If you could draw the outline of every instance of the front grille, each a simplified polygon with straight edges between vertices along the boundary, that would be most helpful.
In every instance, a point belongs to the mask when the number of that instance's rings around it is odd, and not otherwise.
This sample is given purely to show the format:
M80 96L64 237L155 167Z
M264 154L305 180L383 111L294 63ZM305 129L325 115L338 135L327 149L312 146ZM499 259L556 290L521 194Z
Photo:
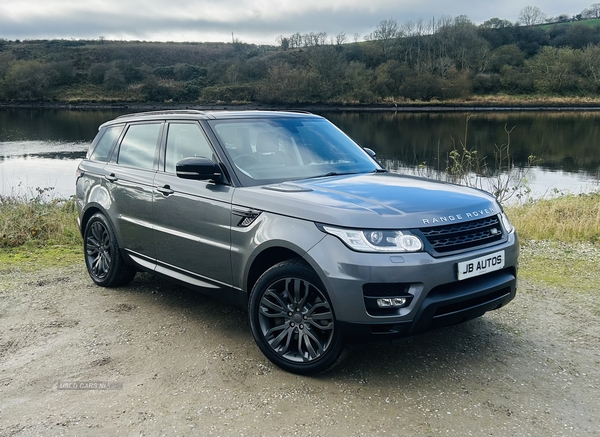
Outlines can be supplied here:
M489 244L502 241L505 237L498 216L494 216L463 223L454 223L437 227L419 228L420 232L429 244L434 252L441 254L466 250L475 248Z

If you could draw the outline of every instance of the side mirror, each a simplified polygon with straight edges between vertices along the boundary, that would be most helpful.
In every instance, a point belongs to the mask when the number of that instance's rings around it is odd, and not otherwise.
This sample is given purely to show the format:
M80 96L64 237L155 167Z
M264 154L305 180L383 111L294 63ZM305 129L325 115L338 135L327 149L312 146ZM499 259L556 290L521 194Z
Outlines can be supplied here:
M184 179L203 180L218 180L222 174L220 167L209 159L204 157L187 157L176 163L176 172L177 176Z
M363 148L372 159L376 160L376 152L369 148L365 147Z
M376 152L370 148L364 147L363 148L368 155L379 165L384 169L385 169L385 166L377 159Z

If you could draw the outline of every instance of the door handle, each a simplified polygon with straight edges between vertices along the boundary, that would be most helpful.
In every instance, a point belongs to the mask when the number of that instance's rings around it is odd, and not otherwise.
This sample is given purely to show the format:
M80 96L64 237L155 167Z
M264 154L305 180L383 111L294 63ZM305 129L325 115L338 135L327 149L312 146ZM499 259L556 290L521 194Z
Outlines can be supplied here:
M174 193L174 190L171 189L169 185L166 185L162 187L158 187L157 190L158 191L164 195L167 196Z
M105 174L104 179L110 182L114 182L118 180L118 177L113 173L109 174L111 175L106 175Z

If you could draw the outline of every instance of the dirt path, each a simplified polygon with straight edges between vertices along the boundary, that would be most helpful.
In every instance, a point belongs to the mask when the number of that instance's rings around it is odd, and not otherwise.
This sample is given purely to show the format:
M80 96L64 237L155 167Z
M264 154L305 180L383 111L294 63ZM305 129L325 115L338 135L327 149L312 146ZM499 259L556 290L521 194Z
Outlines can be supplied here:
M253 343L244 312L147 275L139 275L128 288L104 289L92 285L82 264L34 273L0 272L0 436L94 436L231 435L432 436L445 435L542 436L600 436L600 306L591 295L522 283L517 298L509 306L466 324L433 332L401 345L370 345L354 351L334 371L312 378L295 376L279 370L268 362ZM61 390L58 383L106 382L116 385L113 390Z

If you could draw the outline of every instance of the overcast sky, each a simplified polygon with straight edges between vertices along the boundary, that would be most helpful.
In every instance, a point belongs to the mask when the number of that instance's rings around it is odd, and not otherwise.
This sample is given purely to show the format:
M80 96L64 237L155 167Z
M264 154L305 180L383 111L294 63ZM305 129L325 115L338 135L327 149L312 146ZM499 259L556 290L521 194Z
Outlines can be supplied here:
M353 41L355 33L362 39L375 28L380 21L393 18L400 24L421 19L430 21L433 17L467 15L476 25L495 17L515 22L524 6L538 6L549 18L562 14L575 15L599 0L538 0L530 3L522 0L490 1L486 0L292 0L63 0L0 0L0 38L11 40L20 39L96 39L101 36L110 40L230 42L233 34L240 42L275 45L277 36L296 33L325 32L331 37L343 32Z

